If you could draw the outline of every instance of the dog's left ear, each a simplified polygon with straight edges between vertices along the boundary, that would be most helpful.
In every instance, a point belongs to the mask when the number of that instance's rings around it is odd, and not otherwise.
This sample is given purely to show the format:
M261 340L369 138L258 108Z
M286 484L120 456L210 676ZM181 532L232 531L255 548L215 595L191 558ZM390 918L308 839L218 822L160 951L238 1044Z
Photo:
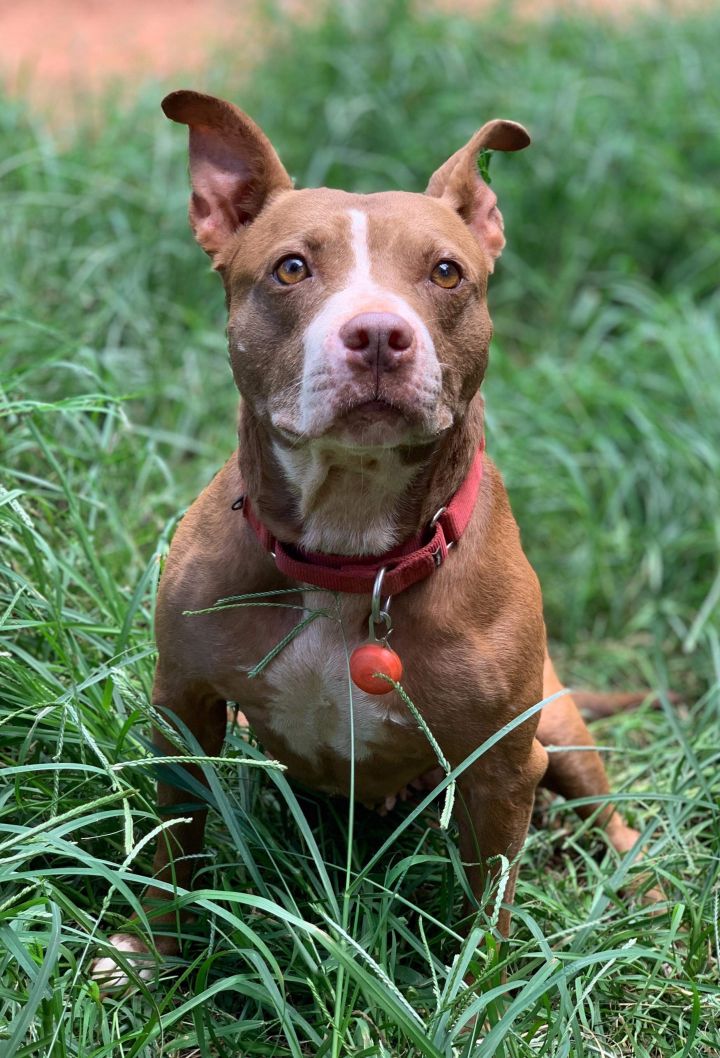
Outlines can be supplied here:
M426 192L430 196L438 198L455 210L468 225L488 253L490 271L505 245L502 216L497 206L497 197L480 175L477 164L478 156L483 150L518 151L530 145L530 136L520 124L507 120L497 119L487 123L472 137L468 143L449 158L431 177Z

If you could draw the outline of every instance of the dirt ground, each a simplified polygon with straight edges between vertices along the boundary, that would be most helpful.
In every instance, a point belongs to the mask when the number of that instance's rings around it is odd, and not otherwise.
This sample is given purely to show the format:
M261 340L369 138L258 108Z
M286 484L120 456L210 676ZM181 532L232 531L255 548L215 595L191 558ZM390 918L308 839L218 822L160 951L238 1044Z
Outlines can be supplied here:
M24 97L45 108L76 98L120 80L128 82L140 77L166 77L178 69L189 71L201 68L209 52L220 43L237 39L240 56L246 50L257 51L252 39L258 35L258 19L251 0L83 0L0 0L0 77L11 94Z
M119 81L131 85L134 78L166 78L176 71L191 72L201 70L209 52L222 43L226 47L237 42L238 64L253 62L262 47L265 21L255 0L58 0L0 0L0 78L10 93L26 98L46 111ZM516 0L512 8L520 15L534 17L562 8L605 13L617 17L638 9L658 8L661 0L581 0ZM281 18L311 17L323 9L323 0L281 0L275 4ZM490 0L431 0L433 6L480 13ZM667 0L661 5L678 13L695 6L693 0ZM347 3L360 3L364 0L334 0Z

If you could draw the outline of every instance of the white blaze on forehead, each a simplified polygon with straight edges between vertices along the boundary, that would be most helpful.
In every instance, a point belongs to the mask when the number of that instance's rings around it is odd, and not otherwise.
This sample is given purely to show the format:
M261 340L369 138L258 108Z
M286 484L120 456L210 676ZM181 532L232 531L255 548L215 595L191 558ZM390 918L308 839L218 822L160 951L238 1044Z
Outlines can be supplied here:
M350 210L352 248L354 256L353 278L361 278L366 277L370 280L371 267L368 238L368 215L360 210Z

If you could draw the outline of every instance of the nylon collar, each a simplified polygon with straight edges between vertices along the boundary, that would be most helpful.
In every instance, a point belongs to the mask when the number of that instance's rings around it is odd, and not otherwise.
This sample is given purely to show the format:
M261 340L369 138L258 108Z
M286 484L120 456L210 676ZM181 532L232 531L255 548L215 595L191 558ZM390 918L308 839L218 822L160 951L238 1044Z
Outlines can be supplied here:
M483 475L483 443L476 453L467 476L449 502L437 512L427 529L382 556L351 556L312 552L278 541L256 514L248 496L242 496L232 505L234 510L241 509L261 544L274 558L278 570L289 578L322 589L354 594L371 594L378 572L384 567L383 593L392 596L427 578L444 563L451 548L457 544L470 521L477 499Z

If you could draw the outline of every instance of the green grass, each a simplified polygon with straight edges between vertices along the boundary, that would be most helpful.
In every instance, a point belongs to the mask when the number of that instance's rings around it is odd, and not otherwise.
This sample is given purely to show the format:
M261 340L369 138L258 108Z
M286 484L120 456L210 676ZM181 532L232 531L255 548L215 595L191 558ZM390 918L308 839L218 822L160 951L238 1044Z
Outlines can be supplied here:
M466 942L456 932L463 882L453 837L432 827L433 814L379 818L289 787L281 773L245 763L258 752L235 734L228 738L226 762L206 766L213 779L208 847L195 894L177 898L197 911L182 959L163 966L160 986L102 1000L87 974L91 959L139 901L150 869L154 812L151 767L144 763L153 654L151 621L158 571L176 520L233 446L235 398L224 348L222 290L186 231L185 137L158 110L163 85L143 88L135 105L108 100L102 122L59 137L10 101L0 109L3 490L0 494L0 751L5 769L0 790L0 1052L4 1058L186 1055L217 1056L624 1056L688 1058L717 1054L718 928L720 629L720 329L718 321L720 118L715 75L720 19L712 12L679 23L645 20L618 29L590 22L411 20L398 2L282 32L268 61L243 82L232 55L205 82L245 106L267 129L300 184L422 188L430 172L486 118L502 114L528 124L536 145L523 155L493 158L492 175L505 215L509 244L490 290L496 330L487 385L489 447L506 477L529 556L542 576L550 631L566 678L602 686L649 686L682 692L684 705L641 710L595 729L626 813L647 837L652 876L661 879L669 902L659 917L619 895L622 879L638 870L612 856L592 825L579 826L566 806L542 798L523 858L512 941L499 953L482 916ZM476 1033L460 1031L472 1012L478 1013Z

